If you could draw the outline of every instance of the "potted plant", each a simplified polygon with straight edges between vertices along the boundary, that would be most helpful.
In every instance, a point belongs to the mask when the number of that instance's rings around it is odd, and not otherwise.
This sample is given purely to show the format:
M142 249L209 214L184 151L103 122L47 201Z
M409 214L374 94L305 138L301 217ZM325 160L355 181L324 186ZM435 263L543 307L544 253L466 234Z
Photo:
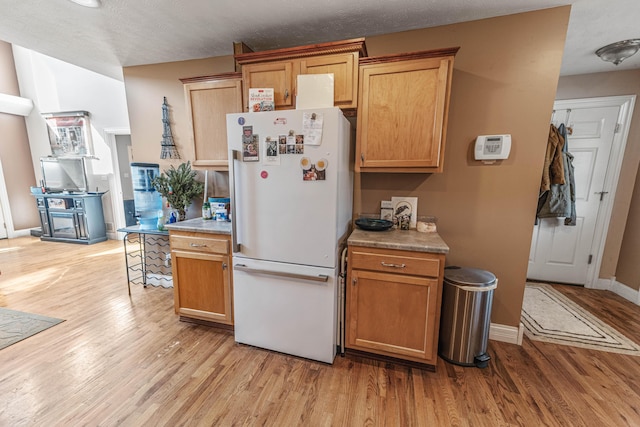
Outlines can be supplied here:
M195 180L197 173L191 169L190 161L180 164L176 169L173 165L158 176L152 180L152 184L157 191L164 197L172 208L178 210L179 220L182 221L186 219L186 209L192 203L192 199L197 196L202 194L204 189L204 184Z

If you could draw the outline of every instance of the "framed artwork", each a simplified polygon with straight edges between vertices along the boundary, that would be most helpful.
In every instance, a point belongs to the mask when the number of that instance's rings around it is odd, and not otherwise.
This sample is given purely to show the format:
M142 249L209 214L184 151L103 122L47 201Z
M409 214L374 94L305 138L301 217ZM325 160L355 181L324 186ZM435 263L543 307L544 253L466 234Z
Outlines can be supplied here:
M86 111L74 111L70 112L50 113L43 113L42 115L46 122L52 154L54 157L75 156L93 156L93 151L89 113Z
M417 224L417 207L418 201L417 197L392 197L393 213L393 221L396 228L407 230L410 229L415 229Z

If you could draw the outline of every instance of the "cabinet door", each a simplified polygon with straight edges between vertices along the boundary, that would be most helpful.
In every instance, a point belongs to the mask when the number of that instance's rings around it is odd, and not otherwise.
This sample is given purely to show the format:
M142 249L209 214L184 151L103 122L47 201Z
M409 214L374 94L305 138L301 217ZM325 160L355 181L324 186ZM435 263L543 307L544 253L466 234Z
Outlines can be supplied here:
M357 104L358 72L358 52L344 54L328 55L306 58L300 60L300 74L319 74L334 73L334 105L343 108L356 108Z
M357 153L356 170L366 170L388 172L442 172L442 166L446 120L446 109L448 105L450 74L452 66L452 59L429 58L425 59L366 65L360 67L360 93L357 132Z
M189 122L191 126L194 155L193 166L211 167L217 170L228 170L227 134L226 127L226 114L242 112L242 81L238 79L224 80L184 84L184 88Z
M356 270L352 270L351 279L348 285L347 306L347 328L346 333L347 347L385 355L424 361L435 364L437 345L435 341L438 310L437 292L438 286L437 279Z
M248 92L249 88L274 88L275 109L290 109L295 107L294 98L294 84L298 71L298 63L289 61L272 62L242 65L243 80L245 85L245 99L248 100ZM245 101L244 111L248 111L248 106Z
M47 237L51 236L47 211L44 209L39 209L39 213L42 230L42 235L46 237Z
M79 239L88 239L87 224L87 220L86 216L84 212L77 212L76 215L77 224L78 236Z
M229 257L226 255L172 250L172 262L174 285L174 300L176 313L188 317L232 325L233 321L232 310L232 300L229 270Z

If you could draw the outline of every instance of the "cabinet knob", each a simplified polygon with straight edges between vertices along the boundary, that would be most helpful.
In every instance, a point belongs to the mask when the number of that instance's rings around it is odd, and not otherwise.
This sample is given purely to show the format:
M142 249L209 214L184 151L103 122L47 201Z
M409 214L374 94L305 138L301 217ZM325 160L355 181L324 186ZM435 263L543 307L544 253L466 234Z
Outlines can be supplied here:
M286 101L288 99L289 95L288 89L285 89L284 100Z
M352 278L352 285L354 285L354 287L357 283L357 278Z
M193 247L207 247L207 245L206 244L202 244L190 243L190 246Z
M222 263L222 269L225 270L227 269L227 263Z

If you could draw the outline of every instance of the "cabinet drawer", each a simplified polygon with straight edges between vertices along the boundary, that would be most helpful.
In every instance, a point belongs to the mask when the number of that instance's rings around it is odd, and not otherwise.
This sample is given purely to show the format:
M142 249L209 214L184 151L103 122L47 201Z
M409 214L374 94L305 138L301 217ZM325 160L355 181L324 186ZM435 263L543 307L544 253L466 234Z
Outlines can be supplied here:
M190 236L170 235L170 244L172 250L185 250L202 252L224 254L229 254L229 241L226 239L214 238L195 236Z
M432 277L438 277L440 272L441 262L440 256L432 254L407 251L385 250L374 248L351 247L349 261L351 268L355 269L377 271L402 274Z

